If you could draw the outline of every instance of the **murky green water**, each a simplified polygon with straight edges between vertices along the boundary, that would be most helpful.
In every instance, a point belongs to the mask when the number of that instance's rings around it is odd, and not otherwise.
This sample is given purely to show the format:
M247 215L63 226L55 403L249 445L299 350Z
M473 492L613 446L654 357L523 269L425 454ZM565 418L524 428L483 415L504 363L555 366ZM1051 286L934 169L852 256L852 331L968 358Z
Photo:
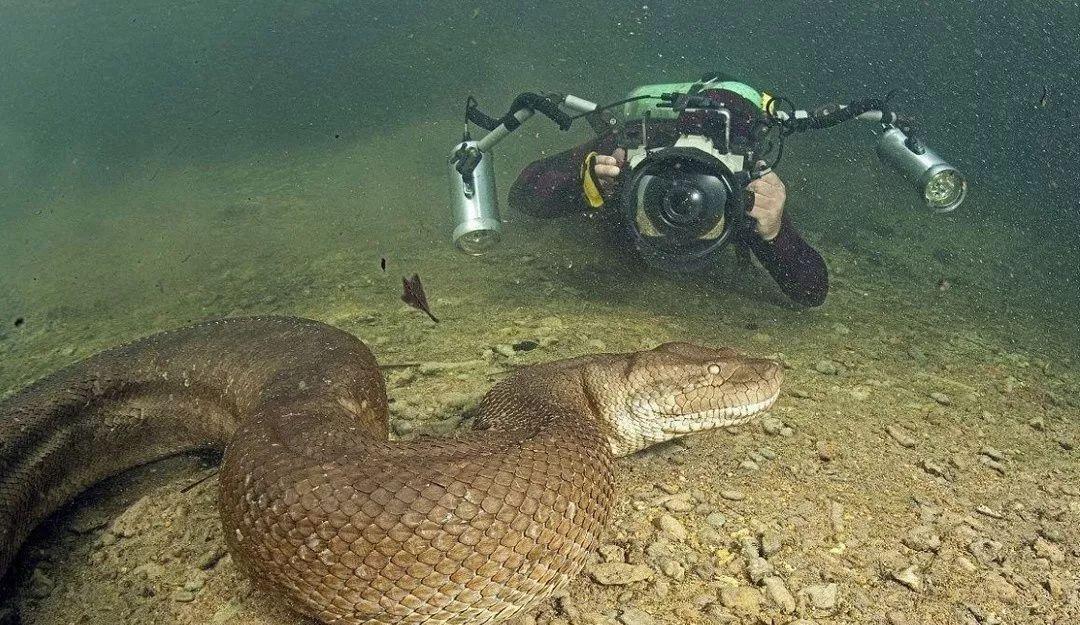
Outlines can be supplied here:
M1080 156L1080 5L1073 1L737 2L164 2L0 2L0 396L78 358L138 335L217 315L299 314L339 324L371 341L383 362L475 359L492 347L555 332L560 340L520 359L530 362L603 349L634 349L670 338L728 344L763 353L783 353L798 367L811 368L821 355L879 362L937 349L949 351L944 370L977 376L992 358L1019 352L1061 374L1062 416L1072 411L1080 344L1080 179L1074 167ZM789 305L764 272L730 261L700 276L678 277L641 270L582 220L539 221L505 210L506 236L499 250L478 259L452 248L445 156L460 137L462 103L472 93L488 113L499 114L524 90L569 92L599 102L615 100L637 85L694 79L711 68L724 70L806 107L902 90L898 106L917 115L929 144L966 173L972 188L966 204L946 216L926 213L911 190L878 163L870 126L856 123L791 138L779 173L788 187L787 212L829 265L833 288L824 307L806 311ZM500 200L523 165L590 137L585 123L564 134L540 117L497 148ZM422 275L440 325L401 305L400 277ZM481 392L489 380L462 381L470 392Z

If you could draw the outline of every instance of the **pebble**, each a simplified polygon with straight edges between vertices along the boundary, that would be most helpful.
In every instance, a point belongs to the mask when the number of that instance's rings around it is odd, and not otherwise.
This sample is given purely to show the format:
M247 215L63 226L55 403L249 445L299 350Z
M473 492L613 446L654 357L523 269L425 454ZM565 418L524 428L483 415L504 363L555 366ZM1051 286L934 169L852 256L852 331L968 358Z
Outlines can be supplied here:
M1056 528L1045 525L1038 528L1038 533L1047 540L1054 543L1062 543L1064 540L1064 536Z
M672 558L666 558L661 561L660 566L662 572L669 577L678 580L684 579L686 572L685 567L678 561Z
M761 533L761 552L766 558L781 550L782 545L782 539L780 534L773 530L767 530Z
M200 569L206 570L211 568L214 566L226 555L227 551L221 547L215 547L203 553L196 561L196 566Z
M597 583L607 586L616 586L629 584L650 579L655 575L650 567L643 565L634 565L620 562L597 563L589 569L589 574Z
M916 444L915 439L908 435L901 429L896 426L890 425L885 428L887 434L903 447L908 448L914 448Z
M984 456L988 457L993 460L997 461L1001 461L1005 460L1005 455L1000 451L992 447L984 446L979 453Z
M705 521L707 524L715 528L722 528L726 524L727 520L726 516L718 512L712 512L706 516Z
M889 625L911 625L912 622L904 612L894 610L887 613L886 617Z
M941 538L935 533L934 528L928 525L920 525L911 529L902 540L903 544L914 551L931 552L937 552L941 546Z
M1062 550L1050 542L1041 537L1036 538L1032 545L1033 550L1038 556L1046 559L1055 564L1059 564L1065 561L1065 555Z
M1033 429L1037 431L1045 431L1045 420L1041 417L1035 417L1028 421L1028 425Z
M1056 599L1060 599L1065 593L1065 589L1063 584L1060 579L1054 576L1049 576L1043 581L1043 586L1051 596Z
M764 585L768 596L780 609L784 613L789 614L795 611L796 605L795 599L781 578L774 576L764 578Z
M204 585L204 580L196 578L186 581L183 586L183 589L192 592L196 592L202 589Z
M947 477L944 467L937 463L929 459L923 459L921 463L922 468L928 473L936 477L945 478Z
M1017 601L1018 597L1018 590L1002 576L996 572L992 572L987 577L985 582L988 590L1001 601L1008 603L1013 603Z
M743 586L726 586L721 589L720 596L720 601L722 605L735 611L735 612L748 615L753 614L757 614L760 610L761 595L755 590L751 588Z
M762 427L766 434L773 435L779 435L784 426L783 422L779 418L772 416L765 416L762 420Z
M984 565L990 565L1003 560L1003 545L996 541L987 538L979 537L971 541L968 545L968 550L976 559L980 563Z
M788 438L794 436L794 429L788 426L786 426L781 429L780 434L781 437Z
M671 497L666 500L663 505L668 511L675 512L686 512L694 509L694 503L692 495L688 493L683 493Z
M177 590L170 594L170 598L174 601L179 602L192 602L195 598L195 594L189 591L185 590Z
M775 572L774 566L762 557L754 557L747 563L747 574L753 583L757 584L761 583Z
M988 456L983 455L978 458L982 464L1003 476L1006 474L1006 466Z
M731 501L741 501L745 499L746 495L741 491L731 489L733 490L725 490L721 491L720 495L723 499Z
M752 460L744 460L740 463L739 467L744 470L751 471L756 471L760 468L757 462L755 462Z
M824 375L838 375L840 371L836 363L827 359L823 359L814 364L814 370Z
M682 541L688 537L688 532L684 525L677 519L669 515L662 515L656 519L656 527L661 531L663 535L673 540Z
M653 618L641 610L630 607L626 607L621 609L620 613L617 621L623 625L654 625L655 622Z
M913 564L900 571L894 571L892 574L893 579L900 583L911 590L917 592L921 589L922 580L917 573L916 568Z
M840 534L844 532L845 526L843 515L844 515L844 506L838 502L830 500L829 505L829 520L834 534Z
M766 448L761 448L757 450L757 454L766 460L772 460L776 458L776 453L770 449Z
M928 395L935 401L942 406L947 406L951 405L952 401L949 395L942 392L933 392Z
M604 544L597 550L605 562L610 563L614 562L619 563L625 562L625 552L623 548L617 545L611 544Z
M829 462L842 456L839 448L834 442L822 440L817 442L816 447L818 458L824 462Z
M994 519L1001 520L1005 518L1003 514L992 509L984 505L980 505L975 508L976 512L983 515Z
M835 608L838 598L838 585L834 583L807 586L800 591L806 595L812 605L815 609L827 611Z

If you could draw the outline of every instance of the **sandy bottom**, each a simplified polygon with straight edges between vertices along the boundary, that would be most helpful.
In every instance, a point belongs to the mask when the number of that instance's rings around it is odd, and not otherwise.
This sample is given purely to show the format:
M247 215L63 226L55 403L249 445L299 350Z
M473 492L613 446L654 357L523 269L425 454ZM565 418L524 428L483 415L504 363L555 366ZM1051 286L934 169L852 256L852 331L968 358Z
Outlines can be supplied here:
M195 319L227 314L280 313L310 316L342 327L368 340L388 372L395 432L451 432L487 388L514 366L591 352L633 350L673 339L728 346L782 358L788 369L781 399L765 420L737 429L699 434L619 461L619 503L600 554L565 594L526 618L541 623L875 623L1071 623L1080 618L1080 425L1080 372L1069 300L1049 300L1048 269L1025 261L1031 246L984 225L905 218L885 206L860 219L804 218L805 230L829 260L834 286L826 308L802 312L786 305L759 271L733 263L709 276L684 281L641 271L578 226L514 222L504 249L482 260L457 256L445 242L444 216L379 184L296 188L270 167L260 173L190 172L109 196L121 222L149 228L154 220L134 208L169 199L190 210L156 237L132 237L120 228L89 242L63 220L36 225L61 253L23 247L3 282L14 294L0 312L25 323L0 330L0 388L15 389L46 372L114 343ZM214 457L182 457L138 469L94 488L38 530L7 580L13 609L29 624L199 623L296 623L272 598L251 589L226 553L215 509ZM401 274L421 274L441 323L436 325L398 301ZM797 170L790 179L793 211L840 199L802 191ZM440 184L399 172L421 197L443 197ZM186 188L207 188L206 197L178 201ZM338 175L312 164L323 180ZM409 209L428 216L413 224ZM524 340L536 349L513 351Z

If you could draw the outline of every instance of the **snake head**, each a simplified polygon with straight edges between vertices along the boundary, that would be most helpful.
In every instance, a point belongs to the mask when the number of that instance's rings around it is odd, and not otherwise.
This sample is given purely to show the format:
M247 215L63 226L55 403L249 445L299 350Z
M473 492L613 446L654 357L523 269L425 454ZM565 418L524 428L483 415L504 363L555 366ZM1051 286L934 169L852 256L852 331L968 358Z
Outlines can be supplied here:
M621 456L691 433L745 423L771 406L777 398L782 380L782 366L775 360L749 357L729 348L709 348L687 343L666 343L652 350L631 353L589 366L585 372L586 390L605 424L613 455Z

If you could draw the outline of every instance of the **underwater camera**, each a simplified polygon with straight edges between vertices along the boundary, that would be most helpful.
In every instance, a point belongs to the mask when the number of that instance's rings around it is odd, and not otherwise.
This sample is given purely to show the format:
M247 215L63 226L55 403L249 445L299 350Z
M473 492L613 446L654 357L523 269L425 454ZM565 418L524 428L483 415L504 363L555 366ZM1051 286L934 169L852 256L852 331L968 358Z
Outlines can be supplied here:
M604 213L650 266L669 271L694 271L706 264L750 226L747 184L778 166L787 136L828 127L853 119L878 123L881 129L877 150L880 160L914 183L928 209L939 214L956 209L966 197L967 183L963 175L926 146L911 118L892 111L890 97L861 99L845 105L827 105L811 111L797 110L792 103L721 75L710 75L697 82L642 86L623 99L603 107L572 95L526 93L517 97L507 114L495 119L481 112L472 96L466 101L464 138L451 150L449 165L455 225L452 238L459 250L479 256L498 244L501 234L491 149L538 112L552 119L565 131L576 120L584 117L598 134L626 151L626 161L618 180L617 193L604 197L594 179L590 193L588 168L583 168L584 193L591 207ZM471 139L470 122L488 132L478 140ZM622 106L622 119L616 119L609 110Z

